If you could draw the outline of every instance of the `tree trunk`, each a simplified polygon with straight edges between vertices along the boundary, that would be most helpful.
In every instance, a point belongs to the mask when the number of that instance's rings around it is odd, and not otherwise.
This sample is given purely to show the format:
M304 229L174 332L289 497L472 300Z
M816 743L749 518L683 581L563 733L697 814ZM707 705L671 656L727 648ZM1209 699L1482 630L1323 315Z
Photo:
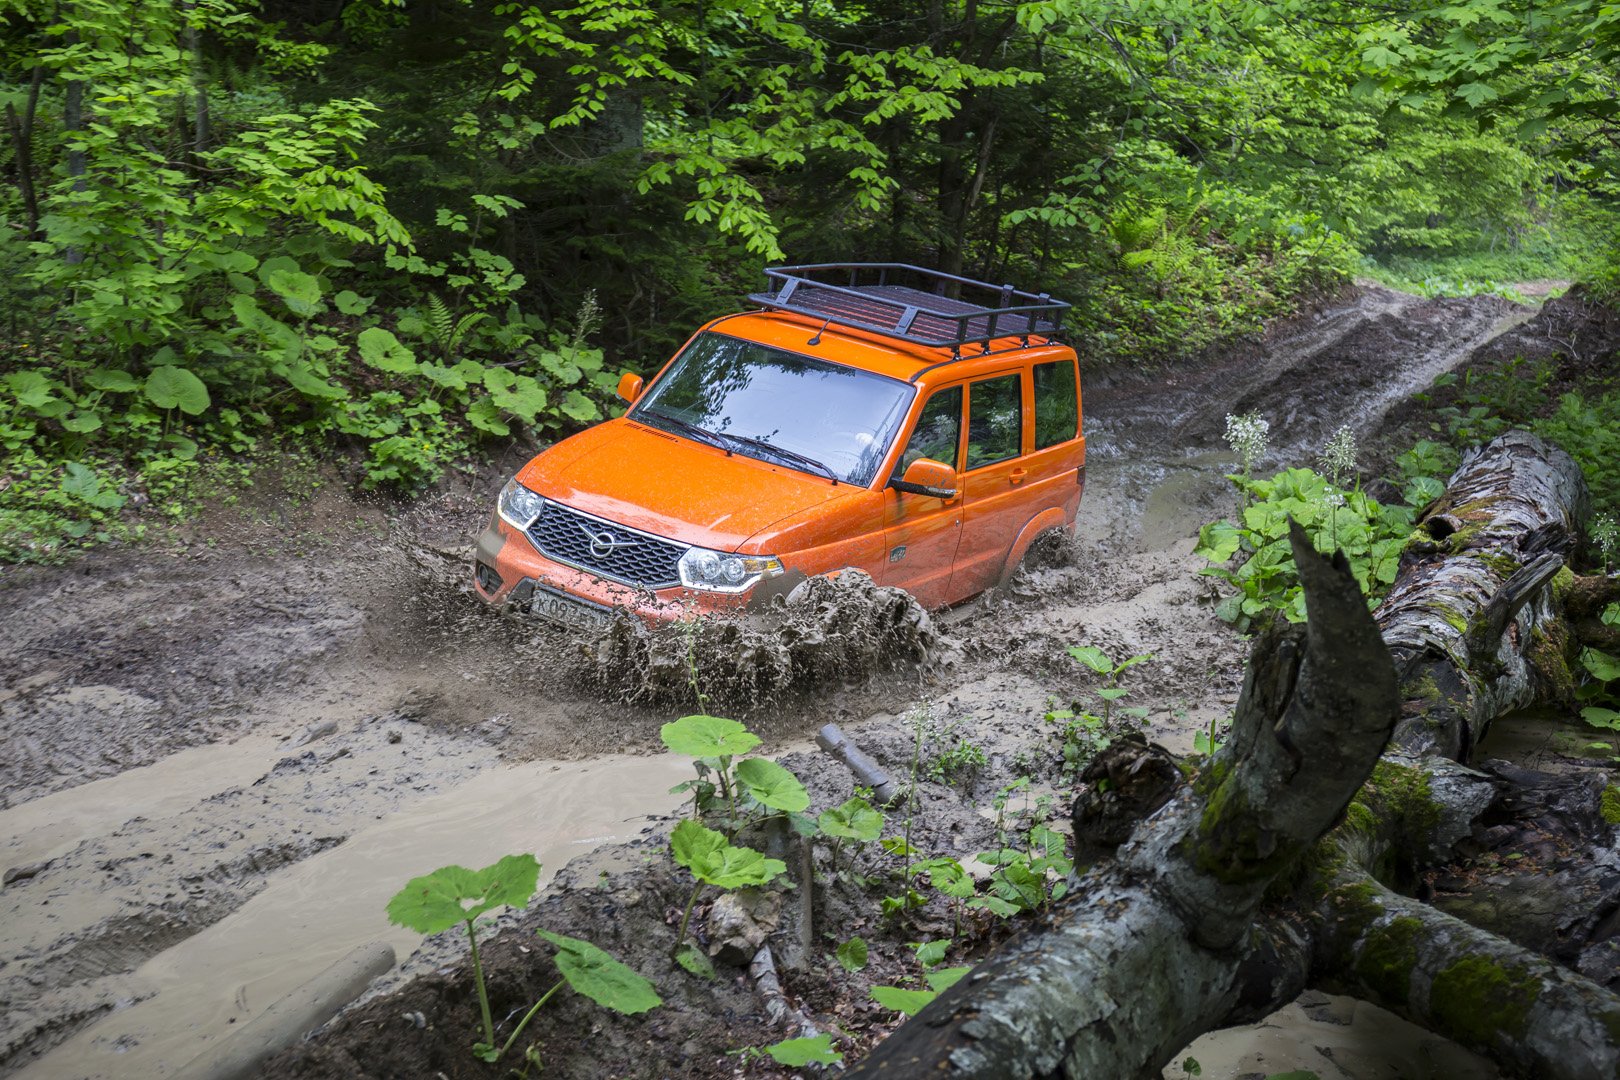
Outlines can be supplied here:
M876 1048L854 1075L1155 1076L1177 1051L1205 1030L1267 1014L1311 983L1364 997L1489 1056L1511 1072L1538 1077L1620 1077L1620 996L1531 950L1549 951L1608 982L1619 968L1613 943L1620 899L1613 830L1602 814L1603 781L1546 777L1500 765L1485 773L1457 763L1496 717L1567 687L1568 635L1550 587L1585 513L1585 487L1567 454L1517 431L1467 455L1444 497L1423 515L1429 540L1412 546L1391 597L1370 617L1341 561L1327 562L1295 533L1294 549L1311 616L1306 629L1271 630L1256 643L1231 739L1189 784L1172 777L1168 791L1127 791L1118 781L1083 794L1076 807L1076 850L1117 844L1111 807L1134 801L1148 816L1117 854L1088 871L1046 923L1011 942ZM1467 903L1467 889L1437 898L1487 925L1483 930L1389 887L1432 889L1422 873L1458 852L1528 848L1524 879L1554 868L1589 909L1529 919L1523 905ZM1165 785L1165 774L1144 747L1137 764L1117 760L1104 767ZM1572 857L1562 869L1548 866L1555 850Z
M1494 718L1544 700L1565 700L1570 692L1568 632L1547 585L1562 567L1587 511L1587 491L1578 467L1566 453L1527 432L1514 431L1466 454L1443 496L1426 510L1417 525L1430 539L1407 548L1397 582L1375 614L1399 671L1407 716L1396 731L1395 744L1415 753L1433 753L1466 761Z

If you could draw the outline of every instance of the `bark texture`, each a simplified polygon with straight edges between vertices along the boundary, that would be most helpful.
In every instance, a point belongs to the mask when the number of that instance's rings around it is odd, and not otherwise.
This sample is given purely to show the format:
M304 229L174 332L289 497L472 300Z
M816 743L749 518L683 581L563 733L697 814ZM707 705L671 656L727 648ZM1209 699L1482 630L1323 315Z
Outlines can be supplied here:
M1399 671L1406 716L1394 736L1397 746L1466 761L1494 718L1540 701L1568 696L1568 633L1553 600L1551 583L1577 536L1587 508L1587 491L1578 467L1568 454L1527 432L1514 431L1467 453L1442 496L1418 521L1430 540L1412 545L1403 557L1400 576L1375 615Z

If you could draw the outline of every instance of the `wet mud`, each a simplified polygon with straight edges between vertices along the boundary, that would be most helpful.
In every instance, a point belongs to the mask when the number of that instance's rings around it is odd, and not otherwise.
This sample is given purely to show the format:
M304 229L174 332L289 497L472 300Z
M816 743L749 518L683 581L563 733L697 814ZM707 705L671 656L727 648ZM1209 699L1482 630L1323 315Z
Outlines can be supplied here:
M0 589L0 871L17 871L0 890L0 1076L161 1075L354 944L389 935L377 901L339 867L362 867L383 898L407 878L441 864L551 846L562 857L634 836L670 809L656 731L674 715L706 707L740 716L778 752L836 721L879 755L904 764L915 741L906 717L925 711L930 756L968 742L985 762L935 785L940 851L971 849L996 787L1021 774L1061 779L1053 713L1092 702L1097 679L1066 655L1068 645L1097 645L1117 658L1151 652L1123 681L1151 736L1177 752L1230 712L1239 688L1243 646L1212 614L1213 588L1190 551L1197 525L1230 509L1224 415L1253 408L1272 421L1274 465L1304 463L1340 423L1374 432L1390 406L1531 313L1493 299L1423 300L1371 287L1189 368L1087 378L1088 475L1077 541L1038 552L1005 590L933 617L855 574L814 587L772 625L716 624L692 638L622 626L606 639L586 643L479 605L465 581L469 545L510 462L458 481L412 507L295 491L212 512L162 545L99 551L66 567L5 570ZM752 992L703 984L718 1017L660 1019L686 1060L709 1060L716 1039L750 1039L759 1006ZM548 890L544 903L573 911L550 928L587 937L632 934L614 913L635 905L590 896L594 876L577 863L577 890ZM452 941L403 962L399 972L443 972L460 959ZM663 885L608 882L660 918ZM595 1075L589 1055L562 1055L549 1075ZM410 822L412 835L473 838L401 845L389 823ZM606 864L616 876L642 856L621 846ZM538 767L543 773L513 787L512 770ZM861 920L853 906L833 907L834 920ZM394 939L403 958L417 942Z

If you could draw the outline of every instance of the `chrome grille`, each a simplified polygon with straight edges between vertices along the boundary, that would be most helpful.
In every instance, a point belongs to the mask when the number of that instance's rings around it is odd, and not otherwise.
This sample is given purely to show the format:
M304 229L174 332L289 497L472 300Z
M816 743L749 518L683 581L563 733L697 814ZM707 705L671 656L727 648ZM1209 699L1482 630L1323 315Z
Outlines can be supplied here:
M548 500L544 510L528 529L528 534L539 551L554 560L622 583L652 589L668 587L679 583L677 564L687 546L634 530L575 510Z

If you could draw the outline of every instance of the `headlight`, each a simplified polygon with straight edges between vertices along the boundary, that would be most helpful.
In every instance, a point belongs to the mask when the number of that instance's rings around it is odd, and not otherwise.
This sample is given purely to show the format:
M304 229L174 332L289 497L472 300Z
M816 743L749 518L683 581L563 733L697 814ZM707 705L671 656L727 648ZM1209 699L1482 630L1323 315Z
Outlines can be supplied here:
M782 563L775 557L731 554L693 547L682 556L677 564L682 584L689 588L726 593L738 593L748 590L765 578L775 576L785 572Z
M507 483L498 498L498 513L502 519L521 530L526 530L540 514L544 508L546 500L541 496L521 484L514 478Z

